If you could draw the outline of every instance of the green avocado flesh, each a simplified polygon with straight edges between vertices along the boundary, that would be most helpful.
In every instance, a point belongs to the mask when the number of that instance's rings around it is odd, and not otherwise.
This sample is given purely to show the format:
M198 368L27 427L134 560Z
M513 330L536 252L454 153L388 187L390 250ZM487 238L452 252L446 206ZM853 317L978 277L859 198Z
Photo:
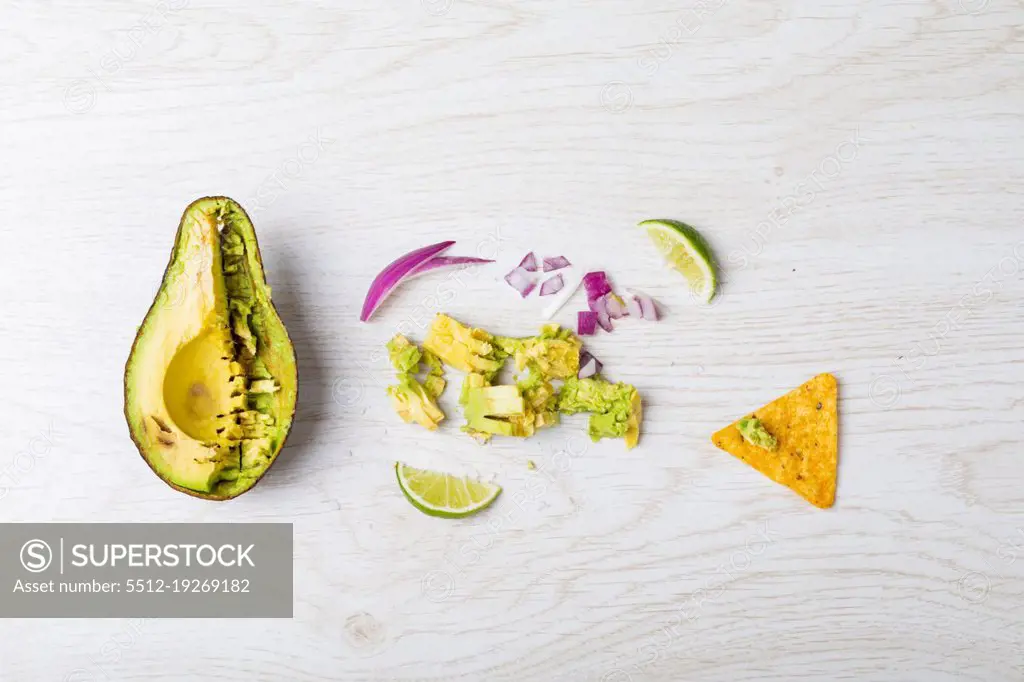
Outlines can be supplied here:
M768 432L761 421L756 418L744 418L738 421L737 426L742 438L749 443L757 447L770 451L776 450L778 444L776 438Z
M291 428L297 396L297 372L294 350L284 326L272 304L253 225L243 209L231 199L220 197L199 199L185 210L160 290L140 328L125 369L125 412L132 437L143 457L160 477L177 489L211 499L230 499L247 491L255 485L277 457Z

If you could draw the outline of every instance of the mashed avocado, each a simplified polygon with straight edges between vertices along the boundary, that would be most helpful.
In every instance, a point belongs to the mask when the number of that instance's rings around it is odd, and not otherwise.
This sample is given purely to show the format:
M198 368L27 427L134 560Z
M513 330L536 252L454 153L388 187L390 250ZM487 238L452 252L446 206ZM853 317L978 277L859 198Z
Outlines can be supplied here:
M770 451L776 450L778 443L775 437L770 434L759 419L751 417L739 420L737 426L743 439L754 446Z
M584 379L573 378L567 379L559 396L558 409L564 414L591 413L588 432L592 440L597 441L603 438L624 438L630 450L638 444L640 423L642 419L642 404L636 388L624 383L613 384L599 377Z

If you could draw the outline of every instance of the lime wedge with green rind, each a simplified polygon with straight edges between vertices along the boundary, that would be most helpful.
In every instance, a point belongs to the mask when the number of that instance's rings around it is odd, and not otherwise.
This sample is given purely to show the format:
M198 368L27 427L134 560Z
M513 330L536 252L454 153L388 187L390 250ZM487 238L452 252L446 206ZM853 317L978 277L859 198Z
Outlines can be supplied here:
M502 491L500 486L465 477L459 477L448 474L418 469L396 462L395 469L398 483L405 497L418 509L427 515L444 518L463 518L478 513L492 504Z
M639 226L647 230L649 237L669 264L685 277L695 298L705 303L710 302L716 292L717 278L711 248L697 230L683 222L669 219L652 219L641 222Z

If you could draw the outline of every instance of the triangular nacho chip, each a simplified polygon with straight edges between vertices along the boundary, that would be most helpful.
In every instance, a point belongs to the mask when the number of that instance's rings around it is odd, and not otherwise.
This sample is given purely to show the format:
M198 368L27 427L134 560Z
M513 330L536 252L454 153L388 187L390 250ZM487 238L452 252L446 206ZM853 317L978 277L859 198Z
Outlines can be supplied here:
M742 438L737 422L713 435L712 440L716 446L735 456L771 479L789 488L820 508L828 508L834 504L837 475L838 443L837 382L832 374L821 374L791 392L747 416L759 419L763 425L778 441L777 449L770 451L752 444Z

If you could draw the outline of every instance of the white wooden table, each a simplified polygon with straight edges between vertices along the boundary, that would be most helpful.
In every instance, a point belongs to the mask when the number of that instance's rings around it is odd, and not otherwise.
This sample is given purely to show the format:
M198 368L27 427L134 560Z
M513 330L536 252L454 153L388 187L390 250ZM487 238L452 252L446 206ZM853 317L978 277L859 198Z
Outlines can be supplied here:
M295 525L295 618L290 621L5 621L0 624L0 679L6 681L339 680L696 681L729 680L1024 680L1024 321L1024 208L1019 184L1024 171L1024 6L1017 0L753 2L578 2L430 0L297 3L190 0L7 0L0 9L0 279L4 294L0 356L4 386L1 514L4 521L286 521ZM497 251L501 265L459 283L446 312L501 333L530 334L540 321L499 279L528 248L609 269L617 283L653 293L668 311L660 325L629 324L590 343L612 378L637 384L649 405L643 447L627 454L618 442L590 444L578 419L531 441L479 447L457 432L458 415L436 436L398 422L381 391L389 372L376 352L396 328L435 313L443 275L417 281L396 295L371 326L356 322L365 287L380 267L406 250L450 237L461 253ZM206 193L234 196L254 214L271 285L300 357L300 407L288 448L257 490L229 504L209 504L173 492L148 471L129 439L122 415L122 367L165 264L181 210ZM841 379L840 483L835 509L819 511L709 444L712 431L824 370ZM497 477L506 493L489 513L461 523L430 519L408 506L393 483L392 461L436 462ZM632 226L652 215L685 219L707 233L722 263L725 284L715 306L700 308Z

